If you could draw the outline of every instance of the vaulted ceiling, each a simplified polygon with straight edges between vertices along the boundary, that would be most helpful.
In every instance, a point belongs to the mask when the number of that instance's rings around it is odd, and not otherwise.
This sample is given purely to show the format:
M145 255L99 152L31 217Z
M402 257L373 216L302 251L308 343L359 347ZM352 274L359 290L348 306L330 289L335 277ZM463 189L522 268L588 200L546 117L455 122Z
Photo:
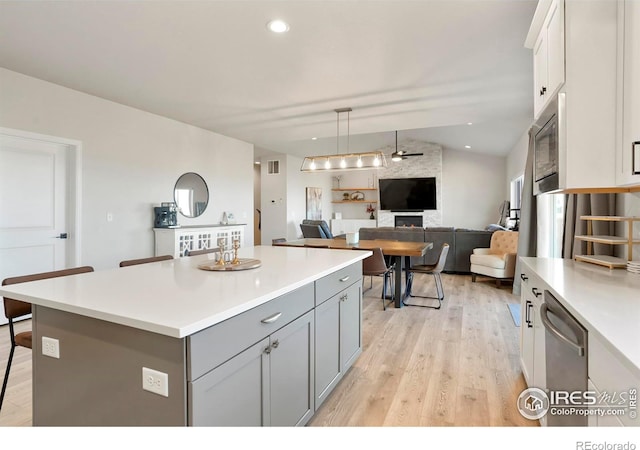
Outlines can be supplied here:
M410 138L435 142L449 148L505 155L532 122L532 55L523 45L537 1L522 0L370 1L153 1L0 1L0 66L5 68L256 144L256 153L284 152L299 155L331 153L337 148L337 108L349 107L349 148L353 151L373 150L394 143L394 130L399 130L399 139ZM290 24L289 32L277 35L266 29L266 23L277 17ZM347 114L340 114L341 149L346 147Z

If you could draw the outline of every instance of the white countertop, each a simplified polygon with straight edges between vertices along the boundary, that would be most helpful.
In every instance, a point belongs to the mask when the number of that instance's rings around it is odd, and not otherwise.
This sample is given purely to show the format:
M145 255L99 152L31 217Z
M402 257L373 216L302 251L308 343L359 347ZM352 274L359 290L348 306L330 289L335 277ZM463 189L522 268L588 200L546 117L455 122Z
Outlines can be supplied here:
M629 369L640 377L640 335L638 331L640 327L640 274L630 273L623 269L610 269L592 264L557 258L542 258L524 257L520 260L532 270L550 286L552 293L589 332L598 335L608 343L611 351L615 352L627 360Z
M239 257L260 259L263 264L259 268L240 271L209 271L198 269L197 265L213 258L212 254L202 255L108 270L0 287L0 295L40 305L178 338L183 338L239 314L363 259L372 254L367 251L260 246L239 249Z

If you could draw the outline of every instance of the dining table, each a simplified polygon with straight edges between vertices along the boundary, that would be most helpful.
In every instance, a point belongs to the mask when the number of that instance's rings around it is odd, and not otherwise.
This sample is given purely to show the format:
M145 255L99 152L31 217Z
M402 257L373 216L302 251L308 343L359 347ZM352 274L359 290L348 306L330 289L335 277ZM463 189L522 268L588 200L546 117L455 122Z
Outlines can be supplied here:
M410 258L424 256L429 249L433 248L433 242L418 242L387 240L380 239L372 240L359 240L355 243L348 243L345 238L335 238L331 239L319 238L303 238L272 244L276 246L303 247L310 247L334 249L354 249L371 250L375 248L380 248L385 256L393 257L395 266L394 273L395 280L394 301L394 305L397 309L402 307L405 293L403 290L402 275L404 267L410 268Z

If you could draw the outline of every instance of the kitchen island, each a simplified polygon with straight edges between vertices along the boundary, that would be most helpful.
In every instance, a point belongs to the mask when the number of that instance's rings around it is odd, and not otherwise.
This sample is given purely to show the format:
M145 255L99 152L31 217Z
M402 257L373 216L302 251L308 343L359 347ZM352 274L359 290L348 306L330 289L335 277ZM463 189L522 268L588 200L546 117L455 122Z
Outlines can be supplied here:
M211 254L1 287L0 295L33 303L33 425L61 425L220 425L225 426L304 425L362 351L362 260L372 252L260 246L240 249L239 257L261 260L261 267L252 270L216 272L198 269L197 265L210 261ZM58 340L59 358L43 355L42 337Z

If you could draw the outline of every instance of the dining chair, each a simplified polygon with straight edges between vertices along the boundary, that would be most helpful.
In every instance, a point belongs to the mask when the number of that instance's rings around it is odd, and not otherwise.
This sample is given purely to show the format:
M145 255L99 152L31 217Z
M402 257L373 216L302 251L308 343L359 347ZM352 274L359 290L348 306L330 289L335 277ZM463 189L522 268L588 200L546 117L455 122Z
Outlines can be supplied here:
M407 269L406 295L402 302L404 306L417 306L435 309L440 309L444 298L444 292L441 277L440 275L445 265L449 248L449 243L443 243L438 260L435 264L427 265L414 265ZM416 295L412 293L413 278L415 273L429 274L433 275L437 293L437 297ZM406 303L405 300L410 297L415 297L438 300L438 306L424 305L420 304Z
M152 257L137 259L120 261L119 266L121 267L125 267L129 266L142 264L156 262L161 261L172 260L174 256L170 255L164 255L160 256Z
M304 238L326 238L319 225L303 224L299 224Z
M16 346L32 349L32 331L24 331L16 334L14 328L14 321L31 313L31 303L21 301L4 297L4 308L5 316L8 320L9 330L11 345L1 392L0 395L0 410L2 407L14 353ZM75 268L39 273L21 276L7 278L2 281L3 286L39 280L85 273L94 271L93 267L89 266L83 266Z
M214 248L203 249L197 250L185 250L184 255L185 256L194 256L206 254L215 253L220 251L220 248L216 247Z
M365 291L369 291L373 286L373 276L382 276L383 278L382 300L383 306L383 310L386 310L387 286L388 281L391 294L391 302L394 302L395 298L394 293L394 265L388 265L385 259L381 248L374 248L369 250L373 252L373 254L363 260L362 275L370 277L370 288ZM361 248L353 247L353 250L364 250Z

